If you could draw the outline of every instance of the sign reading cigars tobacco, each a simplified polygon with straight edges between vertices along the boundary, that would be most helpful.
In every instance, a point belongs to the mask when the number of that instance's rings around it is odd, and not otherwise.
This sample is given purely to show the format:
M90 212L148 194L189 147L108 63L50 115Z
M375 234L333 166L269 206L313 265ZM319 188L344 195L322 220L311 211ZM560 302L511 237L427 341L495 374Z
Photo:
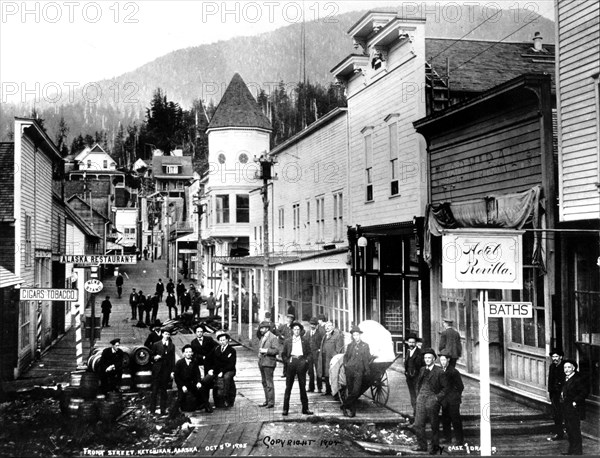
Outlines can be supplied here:
M31 300L48 301L78 301L78 291L74 289L62 289L40 288L20 288L20 300L27 301Z
M99 264L136 264L136 255L63 255L59 258L61 263L72 263L96 265Z
M514 230L509 231L477 229L477 233L471 230L457 230L444 234L442 240L442 282L443 288L458 289L522 289L523 285L522 270L522 232Z

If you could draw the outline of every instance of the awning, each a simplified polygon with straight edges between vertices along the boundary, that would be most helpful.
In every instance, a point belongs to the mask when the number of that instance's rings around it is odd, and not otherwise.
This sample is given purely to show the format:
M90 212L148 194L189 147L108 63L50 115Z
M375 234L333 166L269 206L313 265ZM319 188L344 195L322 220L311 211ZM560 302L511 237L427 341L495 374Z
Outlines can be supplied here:
M277 255L273 254L269 256L269 266L278 271L313 270L349 269L348 258L348 247L331 250L324 250L299 253L287 255ZM221 257L214 257L213 260L223 265L223 266L245 268L260 268L264 266L264 256L228 257L225 256Z
M107 242L106 247L106 251L122 251L124 247L123 245L108 241Z
M23 283L23 280L12 272L5 268L0 265L0 288L5 288L10 286L14 286L14 285Z
M176 242L198 242L198 234L191 233L182 236L176 239Z

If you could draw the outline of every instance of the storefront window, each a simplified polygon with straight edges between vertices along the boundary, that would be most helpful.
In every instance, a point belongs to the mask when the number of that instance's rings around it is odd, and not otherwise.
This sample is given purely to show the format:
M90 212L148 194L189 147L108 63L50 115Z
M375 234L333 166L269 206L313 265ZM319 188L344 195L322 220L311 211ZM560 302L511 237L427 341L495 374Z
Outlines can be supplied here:
M543 294L543 277L540 276L537 268L526 266L523 270L523 290L518 290L512 291L512 301L531 302L533 305L533 317L524 319L518 318L511 319L511 342L533 347L544 348L545 344L545 316Z

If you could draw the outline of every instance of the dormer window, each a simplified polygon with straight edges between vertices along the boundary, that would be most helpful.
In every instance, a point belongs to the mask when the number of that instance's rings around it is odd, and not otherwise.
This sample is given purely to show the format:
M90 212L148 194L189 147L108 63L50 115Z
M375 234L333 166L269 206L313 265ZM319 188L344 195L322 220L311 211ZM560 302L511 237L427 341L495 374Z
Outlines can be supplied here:
M163 167L165 173L168 174L178 174L179 172L179 166L177 165L167 165Z
M106 169L108 168L108 162L107 160L103 160L103 168Z

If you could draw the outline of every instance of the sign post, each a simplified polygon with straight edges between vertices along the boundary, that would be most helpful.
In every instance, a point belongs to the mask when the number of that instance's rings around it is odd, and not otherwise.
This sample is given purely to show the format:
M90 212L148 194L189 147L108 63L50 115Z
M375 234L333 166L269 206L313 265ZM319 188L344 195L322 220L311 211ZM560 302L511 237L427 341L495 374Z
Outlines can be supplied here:
M478 307L479 323L480 408L480 452L482 456L492 456L491 439L491 421L489 355L489 339L487 318L493 310L492 316L513 316L506 313L521 313L521 303L488 302L488 289L522 289L522 231L494 229L459 229L444 232L442 243L442 286L446 289L479 289ZM498 304L506 304L499 308Z

